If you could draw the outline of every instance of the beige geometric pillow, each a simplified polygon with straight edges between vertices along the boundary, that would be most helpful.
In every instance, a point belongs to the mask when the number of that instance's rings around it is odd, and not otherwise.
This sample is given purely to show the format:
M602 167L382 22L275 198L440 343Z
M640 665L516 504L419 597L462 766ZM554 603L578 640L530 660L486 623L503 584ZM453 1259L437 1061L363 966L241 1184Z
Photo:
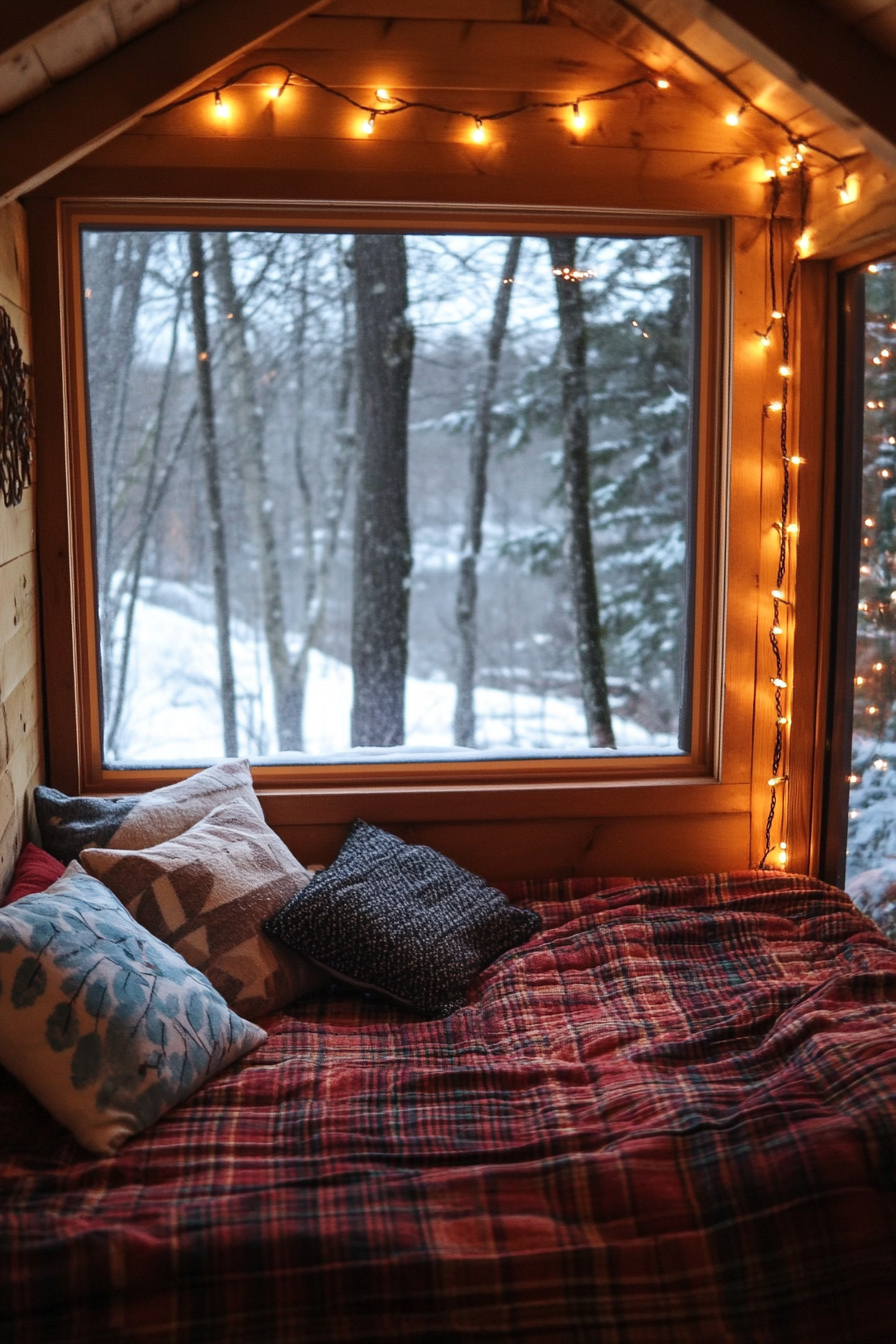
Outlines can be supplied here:
M139 924L180 953L189 964L204 974L236 1013L252 1020L321 989L330 979L301 955L269 939L261 930L262 921L280 908L310 881L308 873L246 801L238 799L220 806L180 836L139 851L91 848L83 850L80 860L85 870L112 890Z
M158 844L181 834L216 808L242 797L262 819L263 813L254 790L249 762L245 760L226 760L175 783L140 795L112 799L87 796L69 796L45 786L36 786L34 793L34 804L44 849L65 864L78 857L82 849L89 847L135 850Z

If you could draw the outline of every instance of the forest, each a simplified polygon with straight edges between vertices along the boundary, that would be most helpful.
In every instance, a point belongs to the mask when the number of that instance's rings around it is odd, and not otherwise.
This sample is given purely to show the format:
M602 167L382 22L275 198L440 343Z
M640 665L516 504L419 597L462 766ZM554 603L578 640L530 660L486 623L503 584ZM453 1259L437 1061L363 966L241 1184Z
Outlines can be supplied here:
M295 761L679 753L687 750L692 555L688 535L694 460L697 240L687 236L513 236L371 232L128 230L93 227L82 230L82 265L105 764L203 763L225 755Z

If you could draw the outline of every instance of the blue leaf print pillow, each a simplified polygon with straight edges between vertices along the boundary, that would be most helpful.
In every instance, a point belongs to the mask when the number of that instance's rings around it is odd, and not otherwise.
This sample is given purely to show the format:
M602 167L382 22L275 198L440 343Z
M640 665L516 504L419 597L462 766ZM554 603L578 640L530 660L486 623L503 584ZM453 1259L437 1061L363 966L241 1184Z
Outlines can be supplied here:
M114 895L74 861L46 892L26 897L0 912L0 1060L87 1149L101 1155L113 1155L122 1144L266 1038L264 1030L234 1014L206 978L173 950L138 925Z

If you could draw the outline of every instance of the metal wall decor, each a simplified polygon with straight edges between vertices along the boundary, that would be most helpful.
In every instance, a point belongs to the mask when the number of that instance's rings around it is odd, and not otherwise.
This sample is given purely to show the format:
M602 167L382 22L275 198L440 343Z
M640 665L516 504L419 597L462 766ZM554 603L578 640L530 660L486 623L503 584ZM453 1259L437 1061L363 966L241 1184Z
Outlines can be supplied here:
M0 483L6 507L20 503L25 486L31 485L31 472L33 428L32 410L25 379L33 371L23 360L21 348L8 313L0 306Z

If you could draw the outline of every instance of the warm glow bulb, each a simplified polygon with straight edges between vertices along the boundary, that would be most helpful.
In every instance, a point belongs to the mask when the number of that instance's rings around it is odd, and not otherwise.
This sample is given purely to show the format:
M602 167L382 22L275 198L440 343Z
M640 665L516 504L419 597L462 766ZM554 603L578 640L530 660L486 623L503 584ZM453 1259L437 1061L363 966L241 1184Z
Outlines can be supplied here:
M772 319L776 321L782 320L783 316L782 312L776 309L771 312Z
M803 464L807 461L803 456L797 455L791 455L788 460L791 465L799 466Z
M761 346L766 348L770 346L771 340L768 335L762 335L759 337Z
M663 78L658 78L656 81L656 87L661 90L666 90L670 88L670 83L667 79Z
M378 101L385 103L391 101L390 95L387 89L381 87L376 90L375 95Z
M572 123L575 130L580 131L585 129L587 123L584 115L581 111L578 103L574 104Z
M778 372L782 378L789 378L792 374L792 367L786 364L780 364L778 370Z
M230 116L230 109L229 105L223 102L219 91L215 91L214 107L215 113L219 118L226 119Z
M778 601L786 601L786 594L780 589L776 588L771 590L771 596Z
M875 264L870 264L867 268L868 273L876 274L878 271L878 266Z
M368 118L362 123L361 128L362 132L367 135L373 135L375 124L375 113L372 112Z
M279 98L282 94L284 85L270 85L267 90L268 97L273 101Z
M485 129L481 120L477 118L471 137L474 142L478 144L484 143L486 138Z
M780 412L783 408L783 402L775 400L769 403L767 408L769 412Z
M740 113L735 111L727 113L724 119L728 126L735 127L740 123Z

